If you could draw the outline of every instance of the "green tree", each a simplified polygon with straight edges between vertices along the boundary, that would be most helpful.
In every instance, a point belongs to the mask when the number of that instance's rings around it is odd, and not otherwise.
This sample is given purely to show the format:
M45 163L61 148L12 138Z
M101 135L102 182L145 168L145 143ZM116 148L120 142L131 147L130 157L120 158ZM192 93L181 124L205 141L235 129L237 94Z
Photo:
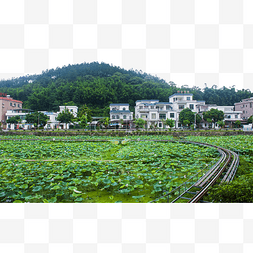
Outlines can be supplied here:
M111 120L107 117L105 117L103 120L103 124L107 129L110 121Z
M219 127L223 128L225 126L225 122L221 120L216 123L220 126Z
M86 104L84 105L82 105L78 111L77 116L79 119L83 116L81 115L85 115L87 118L87 122L92 122L92 118L91 113L92 113L91 111Z
M195 118L194 113L188 108L186 108L182 110L179 115L179 122L184 125L188 125L194 123Z
M189 120L184 120L183 123L184 126L189 126L190 122Z
M6 122L10 124L19 124L17 123L21 122L20 116L16 115L17 116L14 116L8 119L7 120Z
M170 127L170 131L171 129L172 128L176 125L175 124L174 120L170 119L166 119L165 124Z
M249 124L253 124L253 115L252 115L248 118L247 123Z
M135 118L134 122L137 129L142 128L143 128L146 122L144 119L140 118L136 119Z
M207 119L211 119L212 123L217 123L219 121L224 119L224 112L220 110L212 108L212 109L208 111L203 113L203 119L207 121Z
M48 116L41 112L36 112L38 111L31 113L30 114L26 114L26 115L25 119L27 123L35 124L34 125L35 127L44 126L46 125L49 118L48 117Z
M79 122L81 123L79 123L83 129L85 129L87 125L88 121L87 120L87 116L83 114L79 119Z
M239 128L241 125L241 121L237 120L237 122L236 120L234 124L236 128Z
M202 118L199 114L196 114L196 123L199 124L201 122Z
M208 118L206 120L209 124L209 128L213 127L212 126L212 119Z
M56 119L62 123L67 123L65 124L72 122L73 122L74 118L74 116L65 106L65 108L62 112L61 111L58 115Z

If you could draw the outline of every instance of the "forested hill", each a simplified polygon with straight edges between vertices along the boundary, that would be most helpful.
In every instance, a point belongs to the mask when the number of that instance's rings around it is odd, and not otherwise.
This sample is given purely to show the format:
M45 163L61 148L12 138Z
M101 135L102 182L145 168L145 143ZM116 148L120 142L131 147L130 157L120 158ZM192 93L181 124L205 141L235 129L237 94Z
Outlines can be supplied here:
M108 114L108 107L110 103L129 103L132 111L136 100L143 99L158 99L161 101L168 101L168 97L179 90L173 82L168 83L157 77L144 73L140 71L128 70L102 63L93 62L66 66L62 68L53 69L44 71L41 75L34 75L0 81L0 92L6 93L15 99L23 101L23 108L29 108L35 110L40 110L57 111L60 105L68 104L80 106L86 103L92 110L94 115L104 115ZM207 88L203 91L197 87L190 89L182 89L187 90L194 94L194 99L201 100L205 100L207 104L228 105L232 105L244 98L252 97L253 95L250 91L244 90L235 92L235 89L211 89Z

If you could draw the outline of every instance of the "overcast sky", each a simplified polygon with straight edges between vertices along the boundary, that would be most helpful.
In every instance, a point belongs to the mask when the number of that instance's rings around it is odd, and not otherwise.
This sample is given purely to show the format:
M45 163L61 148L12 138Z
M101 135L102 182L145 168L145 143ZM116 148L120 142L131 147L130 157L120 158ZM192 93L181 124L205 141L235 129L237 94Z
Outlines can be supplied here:
M11 1L0 1L0 78L5 79L29 74L40 73L44 70L59 67L70 64L95 61L104 62L127 69L137 69L175 83L179 86L184 85L204 87L204 83L211 88L214 84L220 87L230 87L235 86L236 89L253 89L253 43L252 34L253 30L252 1L185 0L96 0L71 0L31 1L9 0Z

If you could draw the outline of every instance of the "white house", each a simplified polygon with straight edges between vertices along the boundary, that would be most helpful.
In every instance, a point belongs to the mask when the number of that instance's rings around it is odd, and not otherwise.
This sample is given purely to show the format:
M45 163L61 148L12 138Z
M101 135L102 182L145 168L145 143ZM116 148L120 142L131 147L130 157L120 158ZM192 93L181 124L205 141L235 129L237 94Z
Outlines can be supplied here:
M176 119L175 126L178 127L182 125L179 122L179 115L182 110L188 108L192 111L196 113L200 112L199 111L199 107L205 105L205 101L201 101L193 100L193 94L190 93L185 91L186 92L181 91L180 93L178 90L178 92L174 94L169 97L169 102L171 102L173 110L176 112Z
M121 119L124 123L122 124L126 124L132 121L133 119L133 111L132 113L129 109L129 104L125 103L120 103L116 104L110 104L110 120L111 122L110 126L118 126Z
M47 123L44 128L47 129L54 129L58 128L69 129L69 124L60 124L60 123L57 119L58 114L66 109L70 111L74 116L75 117L77 116L78 108L77 106L60 106L60 110L59 112L55 112L41 111L40 112L48 116L49 118L48 122ZM32 110L28 109L23 109L19 108L21 109L16 109L8 110L6 114L6 118L8 119L14 116L18 116L17 115L21 118L21 123L16 126L17 129L21 128L24 129L29 129L34 125L26 123L25 119L25 115L32 112ZM13 124L7 124L7 129L15 130L15 125Z
M76 106L59 106L60 108L60 112L57 113L60 113L66 109L70 111L74 116L75 117L77 117L78 107Z
M208 111L212 109L216 109L224 112L224 120L226 125L228 126L230 125L231 127L233 123L237 121L237 120L242 121L242 119L241 117L242 111L234 111L234 106L218 106L215 104L205 104L207 105L199 106L199 113L202 113ZM201 124L202 128L208 128L209 126L209 124L207 123L203 123ZM213 123L212 128L219 128L218 124L216 122L215 126Z
M48 116L49 120L48 119L46 126L45 124L44 129L56 129L60 122L56 120L56 119L58 115L58 113L56 112L40 111L47 116Z
M141 118L145 120L147 122L146 125L147 128L154 127L165 128L164 121L164 120L169 119L177 120L177 114L175 110L173 110L173 106L171 102L158 102L160 101L155 99L152 99L148 100L138 100L136 101L135 112L135 118Z
M6 129L14 130L16 126L16 129L29 129L31 126L31 124L26 123L26 122L25 118L26 114L31 113L32 110L28 109L23 109L19 108L21 109L15 109L7 110L6 115L6 120L10 119L12 117L19 116L21 120L21 122L15 125L16 124L11 124L7 123Z

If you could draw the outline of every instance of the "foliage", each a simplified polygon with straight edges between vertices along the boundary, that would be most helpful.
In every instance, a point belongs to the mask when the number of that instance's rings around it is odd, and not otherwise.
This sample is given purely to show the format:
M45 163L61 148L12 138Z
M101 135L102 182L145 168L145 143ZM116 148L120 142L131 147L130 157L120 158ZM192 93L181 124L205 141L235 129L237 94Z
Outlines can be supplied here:
M196 114L196 123L199 124L201 122L202 118L199 114Z
M252 115L248 118L247 122L248 124L252 124L253 122L253 115Z
M25 119L27 123L31 123L35 125L36 127L37 125L37 124L44 126L46 125L49 118L44 113L40 112L36 112L38 111L31 113L30 114L26 114L26 115Z
M253 201L253 179L251 178L249 179L244 179L246 180L232 182L228 184L222 184L221 186L217 186L213 188L209 191L209 195L208 199L214 201L212 202L233 203L252 203Z
M65 109L63 111L58 114L57 119L59 121L62 123L69 123L73 121L74 120L74 116L65 106Z
M80 118L79 116L79 119L80 123L79 123L83 129L85 129L87 125L88 120L87 122L87 117L84 113L83 116L82 114Z
M102 124L107 128L109 124L110 120L108 117L104 117L106 118L103 118L103 120Z
M241 125L241 121L238 120L234 122L235 127L239 128Z
M144 119L140 118L136 119L134 121L136 128L143 128L146 122Z
M224 112L220 110L212 108L213 109L208 110L210 111L204 112L203 113L203 119L207 121L207 119L211 119L213 123L215 123L219 121L224 119Z
M176 187L201 169L208 162L218 156L218 152L213 148L208 148L189 144L166 142L141 141L137 140L132 142L126 139L118 140L114 138L106 142L94 142L90 141L84 142L66 141L62 138L51 138L37 140L30 139L29 141L4 140L0 141L0 156L1 160L0 167L0 202L43 202L47 203L56 202L114 202L118 201L127 202L147 202L161 195L163 191L169 191L172 187ZM147 135L142 139L148 139Z
M16 115L17 116L14 116L6 120L8 121L5 122L12 124L16 124L20 122L21 121L20 116Z
M182 110L179 115L179 122L184 125L186 126L187 125L194 123L194 119L195 121L194 117L195 117L193 112L188 108L186 108Z
M220 126L219 127L223 128L225 126L225 122L222 120L221 120L216 123Z
M171 128L172 128L176 125L175 124L174 120L170 119L166 119L165 124L169 126Z
M87 119L87 122L92 122L91 110L90 110L86 104L84 105L82 105L79 109L77 115L77 116L80 120L82 116L85 115Z

